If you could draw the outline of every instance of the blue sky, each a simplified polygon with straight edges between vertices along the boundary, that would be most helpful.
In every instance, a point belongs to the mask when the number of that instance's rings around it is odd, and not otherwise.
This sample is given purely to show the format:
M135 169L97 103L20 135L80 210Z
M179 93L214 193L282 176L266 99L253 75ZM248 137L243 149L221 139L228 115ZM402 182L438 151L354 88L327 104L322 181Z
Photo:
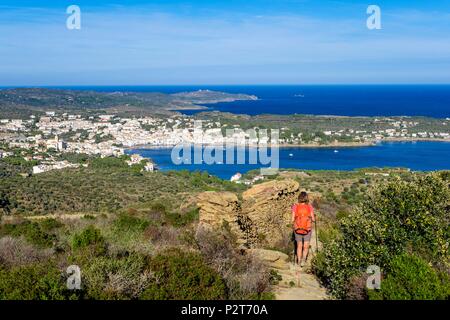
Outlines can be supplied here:
M413 83L450 83L450 0L425 1L421 0L358 1L344 0L280 0L166 1L56 0L50 1L28 0L0 0L0 86L33 85L132 85L171 84L232 84ZM366 26L366 9L371 3L381 7L382 30L368 30ZM66 25L66 8L73 4L81 7L81 30L67 30Z

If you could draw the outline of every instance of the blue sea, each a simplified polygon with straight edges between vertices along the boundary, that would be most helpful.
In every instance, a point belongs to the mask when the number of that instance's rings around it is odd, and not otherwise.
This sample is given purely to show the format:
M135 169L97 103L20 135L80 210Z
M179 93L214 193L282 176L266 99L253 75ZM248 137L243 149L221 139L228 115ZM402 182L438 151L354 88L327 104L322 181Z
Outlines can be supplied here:
M450 118L450 85L248 85L222 86L204 85L202 86L108 86L58 87L72 89L104 91L108 92L119 91L154 92L172 93L205 89L234 93L254 94L260 98L256 101L239 101L206 105L212 110L252 115L263 114L303 114L357 116L425 116L439 118ZM423 171L450 169L450 143L442 142L397 142L368 147L330 149L326 148L292 148L280 149L280 168L349 170L365 167L402 167ZM257 165L183 165L177 166L172 163L170 156L171 149L142 149L133 151L155 160L161 170L183 169L207 171L211 174L227 179L237 172L244 172L261 167ZM196 114L197 110L186 110L185 114Z
M205 85L201 86L118 86L60 87L65 88L104 91L130 91L174 93L184 91L192 91L202 89L207 89L232 93L254 94L260 98L256 101L237 101L229 103L222 103L207 105L211 110L253 115L262 114L303 114L326 115L359 116L392 116L396 115L415 116L426 116L438 118L450 117L450 85L244 85L224 86ZM187 114L193 114L200 111L183 111Z
M319 148L300 148L296 147L279 149L280 168L289 169L318 170L350 170L369 167L401 167L419 171L450 170L450 142L425 142L395 142L381 143L375 146L361 147ZM175 165L171 158L171 148L159 148L157 149L144 149L128 150L128 154L137 153L153 159L162 171L182 169L204 171L224 179L228 179L237 172L244 173L253 169L258 169L265 166L259 165L217 164L209 165L205 164ZM248 160L248 149L246 157Z

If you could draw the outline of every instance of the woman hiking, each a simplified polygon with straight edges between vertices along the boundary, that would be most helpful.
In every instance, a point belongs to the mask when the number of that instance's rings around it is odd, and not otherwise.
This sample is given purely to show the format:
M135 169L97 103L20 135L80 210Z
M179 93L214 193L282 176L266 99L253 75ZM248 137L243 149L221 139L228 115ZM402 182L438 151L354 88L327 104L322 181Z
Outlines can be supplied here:
M312 231L312 225L315 221L314 210L312 206L309 202L308 194L304 191L300 193L298 199L298 203L292 206L292 221L294 232L295 239L296 243L296 253L297 259L296 263L300 264L301 267L303 267L307 260Z

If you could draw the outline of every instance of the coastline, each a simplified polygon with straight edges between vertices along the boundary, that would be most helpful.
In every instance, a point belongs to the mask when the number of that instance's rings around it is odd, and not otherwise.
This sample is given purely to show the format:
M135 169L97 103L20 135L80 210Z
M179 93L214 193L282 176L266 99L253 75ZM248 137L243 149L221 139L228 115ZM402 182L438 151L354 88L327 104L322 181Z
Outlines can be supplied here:
M253 95L247 95L247 97L235 98L228 98L224 100L219 100L221 99L208 101L198 103L198 104L194 103L190 105L180 105L168 108L169 109L166 110L175 112L180 111L202 111L200 110L207 111L212 111L213 109L209 107L202 105L203 104L208 104L227 103L239 101L255 101L260 99L257 96Z
M437 139L427 138L417 138L413 139L405 138L385 138L387 139L361 142L340 142L329 144L316 144L312 143L306 144L281 144L276 147L284 149L289 148L355 148L362 147L375 146L380 143L387 142L412 142L410 143L419 142L445 142L450 143L450 139L436 138ZM125 150L142 149L163 149L172 148L176 145L138 145L132 146L124 147ZM226 145L218 144L205 144L202 146L217 147L226 147ZM259 145L253 144L249 145L239 145L236 147L258 147ZM272 147L271 143L266 145L266 147ZM194 146L201 144L193 144Z
M194 111L207 110L211 110L208 107L199 105L194 105L190 106L176 106L165 109L168 111L176 112L181 111L187 111L191 110Z
M412 139L408 138L403 138L396 137L392 138L387 138L380 141L382 142L386 141L387 142L418 142L422 141L427 142L450 142L450 139L440 138L416 138Z

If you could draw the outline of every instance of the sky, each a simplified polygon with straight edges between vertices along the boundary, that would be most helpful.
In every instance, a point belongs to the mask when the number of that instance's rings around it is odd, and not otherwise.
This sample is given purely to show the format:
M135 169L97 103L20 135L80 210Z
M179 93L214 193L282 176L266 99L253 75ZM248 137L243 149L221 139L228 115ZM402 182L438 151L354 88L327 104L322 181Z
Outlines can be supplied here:
M155 0L151 1L75 0L0 0L0 86L124 85L279 84L450 84L450 0L373 0L367 1L349 0ZM69 30L65 24L69 16L65 11L69 5L79 5L81 12L81 30ZM381 10L381 30L368 30L366 23L369 16L366 11L369 5L378 5Z

